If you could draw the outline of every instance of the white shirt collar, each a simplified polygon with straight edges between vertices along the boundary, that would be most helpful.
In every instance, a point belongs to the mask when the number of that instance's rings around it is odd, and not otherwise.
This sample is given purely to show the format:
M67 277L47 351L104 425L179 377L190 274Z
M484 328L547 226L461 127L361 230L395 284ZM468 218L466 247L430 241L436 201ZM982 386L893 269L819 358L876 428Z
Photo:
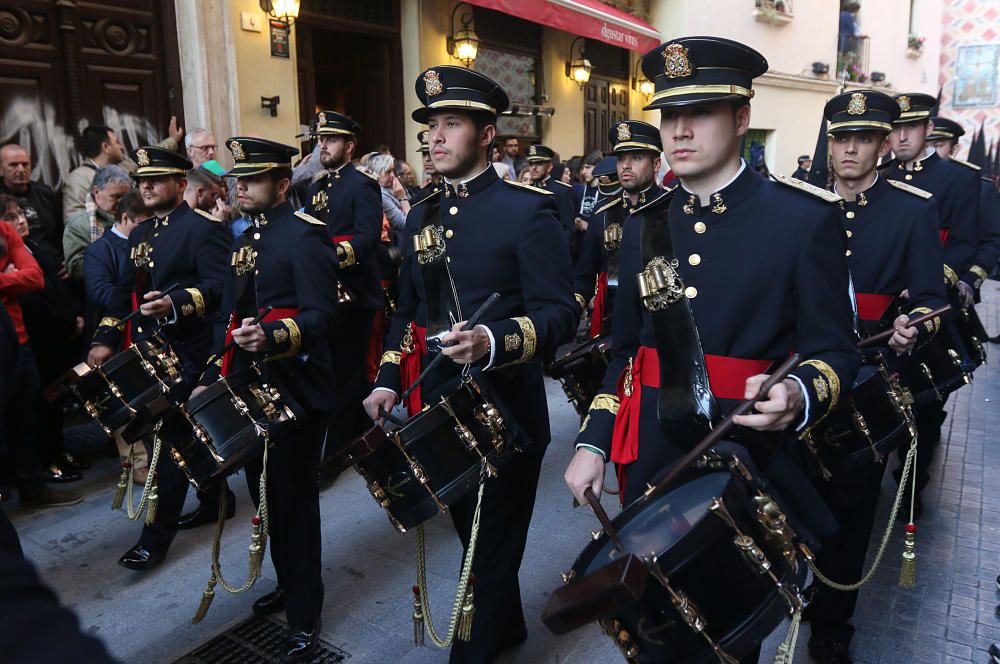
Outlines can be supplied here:
M726 188L738 179L746 167L746 162L741 156L740 161L740 166L737 172L730 180L720 187L714 193L720 192ZM681 186L684 190L690 194L693 193L684 186L682 181Z
M128 236L123 233L119 230L118 230L116 226L111 226L111 229L112 233L119 237L123 239L128 239Z
M877 169L875 173L875 178L870 185L860 192L858 193L862 193L868 190L875 186L879 178ZM839 194L837 190L836 183L834 183L833 188L833 193L837 194L846 200L846 198Z

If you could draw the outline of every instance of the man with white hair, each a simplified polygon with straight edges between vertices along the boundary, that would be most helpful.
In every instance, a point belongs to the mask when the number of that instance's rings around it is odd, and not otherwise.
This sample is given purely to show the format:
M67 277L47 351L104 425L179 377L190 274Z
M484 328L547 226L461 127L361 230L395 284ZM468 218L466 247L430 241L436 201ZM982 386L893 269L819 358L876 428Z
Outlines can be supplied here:
M119 165L106 165L97 169L92 180L90 189L85 198L85 209L68 219L63 233L62 244L66 262L66 269L71 279L82 282L84 254L89 245L103 235L108 227L114 225L119 218L118 207L120 199L132 188L132 180L130 174Z
M201 166L204 162L214 160L216 156L217 145L213 134L207 128L194 128L188 132L185 138L186 153L193 166L197 167Z

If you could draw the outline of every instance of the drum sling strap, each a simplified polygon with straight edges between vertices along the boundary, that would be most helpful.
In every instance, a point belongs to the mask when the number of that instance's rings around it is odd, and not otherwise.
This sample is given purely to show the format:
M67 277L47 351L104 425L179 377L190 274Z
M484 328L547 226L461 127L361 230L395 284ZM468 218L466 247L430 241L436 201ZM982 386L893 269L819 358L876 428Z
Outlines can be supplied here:
M604 221L605 228L604 235L604 246L607 257L607 279L609 287L617 287L619 277L620 247L626 213L624 205L617 205L606 211Z
M150 260L149 255L150 248L149 244L154 228L155 222L150 222L139 244L131 250L130 259L135 263L135 278L130 296L131 310L139 309L139 297L146 292L149 285L150 277L149 264ZM122 348L127 348L132 343L132 321L126 324L123 334L124 342Z
M718 415L719 406L711 390L707 366L690 300L686 296L673 248L669 225L669 204L643 216L641 239L642 261L646 268L637 276L640 297L645 308L650 311L660 368L660 386L657 414L662 427L673 437L678 437L692 445L707 434Z

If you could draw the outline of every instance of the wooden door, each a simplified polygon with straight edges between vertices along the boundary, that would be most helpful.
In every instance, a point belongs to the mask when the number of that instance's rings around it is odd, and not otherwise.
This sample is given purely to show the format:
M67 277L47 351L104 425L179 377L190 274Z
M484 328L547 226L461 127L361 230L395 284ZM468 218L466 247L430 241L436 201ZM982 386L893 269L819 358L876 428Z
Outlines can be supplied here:
M80 161L75 144L80 131L89 124L105 124L119 131L124 144L130 150L142 143L157 142L166 136L170 115L176 115L183 126L183 107L173 3L156 0L75 1L11 0L0 7L0 80L5 90L0 106L0 140L19 142L29 149L35 166L34 177L54 186Z
M611 148L608 138L609 129L619 122L628 118L628 84L621 80L592 75L584 90L584 154L597 150L609 153Z

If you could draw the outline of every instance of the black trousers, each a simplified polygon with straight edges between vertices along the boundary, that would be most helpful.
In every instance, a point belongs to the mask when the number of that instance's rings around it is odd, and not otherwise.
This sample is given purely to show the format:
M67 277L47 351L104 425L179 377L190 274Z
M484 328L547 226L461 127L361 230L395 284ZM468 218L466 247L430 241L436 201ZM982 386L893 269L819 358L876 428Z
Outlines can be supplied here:
M185 435L191 436L190 429L185 429L182 425L180 416L164 420L160 433L163 441L156 470L158 501L156 518L153 524L143 526L138 543L151 551L166 552L171 544L178 530L177 525L186 499L189 482L178 466L172 461L169 451L169 441ZM152 460L154 444L151 435L144 440L149 460Z
M287 436L275 443L268 452L267 496L269 512L270 555L277 577L278 584L286 593L286 616L290 626L308 629L316 627L321 613L324 593L321 563L321 532L317 470L326 429L327 415L308 414L302 418L295 429L289 431ZM259 482L264 460L260 459L245 466L247 485L255 505L259 503Z
M478 540L473 564L475 609L470 642L456 641L452 647L449 662L453 664L489 663L495 661L502 647L523 640L527 635L521 600L518 576L534 505L538 480L546 445L535 444L510 459L499 471L497 477L487 481L482 502ZM478 492L473 492L450 508L451 517L464 548L468 546Z
M361 404L367 395L366 360L375 311L343 304L337 314L337 323L332 332L330 342L336 382L336 404L330 419L330 433L323 457L329 458L345 448L372 425Z
M17 532L2 507L0 505L0 552L5 552L22 559L24 556Z
M816 484L826 503L834 513L841 527L836 534L825 539L816 559L817 567L831 580L844 584L852 584L859 580L863 571L869 542L874 525L876 508L885 464L879 463L852 473L837 474L828 482L817 480ZM854 612L859 593L834 590L816 580L817 592L806 613L811 625L813 639L849 643L855 629L849 621Z
M912 471L915 476L917 493L918 497L930 481L930 468L941 442L942 426L947 416L944 406L947 402L949 394L942 403L931 403L914 409L914 415L918 434L917 445L917 459ZM908 438L899 444L897 451L899 459L899 465L893 474L898 483L900 479L905 456L909 449L910 443Z
M18 487L24 491L33 491L42 485L42 480L37 437L37 401L40 388L40 382L34 355L29 345L21 344L18 350L12 378L8 383L12 388L12 393L7 396L6 410L0 414L8 449Z

